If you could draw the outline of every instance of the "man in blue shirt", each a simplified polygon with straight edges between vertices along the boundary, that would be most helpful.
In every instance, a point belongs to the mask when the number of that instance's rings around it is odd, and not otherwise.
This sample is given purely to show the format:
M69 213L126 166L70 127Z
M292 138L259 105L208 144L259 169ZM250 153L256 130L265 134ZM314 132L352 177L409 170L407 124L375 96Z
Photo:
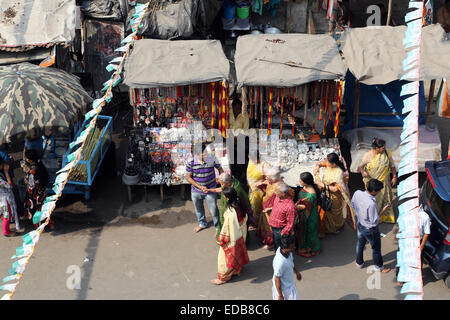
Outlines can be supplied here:
M273 267L274 271L272 292L273 300L298 300L298 295L294 279L294 273L299 281L302 279L301 273L296 268L294 264L293 252L295 249L295 238L291 235L281 235L281 243L276 252L273 262Z
M379 214L378 211L375 197L383 188L383 183L376 179L371 179L368 183L366 192L357 190L352 197L351 206L356 210L357 226L356 262L356 265L360 268L364 267L363 252L367 242L371 243L373 260L376 269L384 273L390 272L390 269L383 266L383 261L381 251L381 236L378 228L379 218L389 207L389 204L384 207Z

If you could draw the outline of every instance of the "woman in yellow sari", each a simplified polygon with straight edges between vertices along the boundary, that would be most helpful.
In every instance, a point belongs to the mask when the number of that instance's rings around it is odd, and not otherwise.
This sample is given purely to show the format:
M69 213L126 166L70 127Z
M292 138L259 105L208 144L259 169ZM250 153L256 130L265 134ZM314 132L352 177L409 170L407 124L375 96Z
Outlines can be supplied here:
M359 171L363 177L363 181L366 187L368 182L371 179L376 179L382 182L385 187L377 194L376 199L378 210L378 212L381 212L384 206L388 204L392 205L393 197L392 188L397 182L397 178L395 166L392 159L392 155L390 151L386 150L386 142L381 139L374 138L372 144L372 149L365 154L359 167ZM391 205L380 217L379 222L395 223L395 216ZM391 180L391 171L393 176Z
M230 280L233 275L240 275L241 272L244 265L249 263L249 259L245 243L247 232L247 218L241 204L235 189L231 187L224 187L222 192L227 200L227 208L224 214L224 221L218 240L220 247L218 257L218 278L210 281L214 284L219 285Z
M336 153L330 153L327 157L326 161L319 163L316 167L314 171L316 183L321 189L325 188L330 191L330 197L332 201L332 205L331 210L326 212L321 208L319 206L319 237L323 238L326 233L336 234L342 232L346 219L350 226L354 231L356 228L356 215L353 209L350 205L350 195L347 186L348 176L345 175L346 168Z
M249 156L249 160L247 170L247 181L250 189L249 192L249 200L252 208L255 221L259 222L259 217L262 211L262 205L264 193L258 186L260 182L264 181L264 163L257 163L256 159L252 157L250 152Z

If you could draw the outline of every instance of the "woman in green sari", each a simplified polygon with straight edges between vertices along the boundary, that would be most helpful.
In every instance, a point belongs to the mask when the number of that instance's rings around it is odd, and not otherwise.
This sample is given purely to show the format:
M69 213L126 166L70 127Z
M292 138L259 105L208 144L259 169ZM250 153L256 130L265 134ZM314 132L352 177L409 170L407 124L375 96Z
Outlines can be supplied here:
M298 210L298 214L296 220L296 225L295 232L297 240L298 249L297 253L302 256L308 258L319 254L321 249L321 241L319 237L319 217L317 205L317 198L320 193L318 186L314 183L314 179L311 173L307 172L303 172L300 176L299 182L303 188L298 194L296 201L296 206Z

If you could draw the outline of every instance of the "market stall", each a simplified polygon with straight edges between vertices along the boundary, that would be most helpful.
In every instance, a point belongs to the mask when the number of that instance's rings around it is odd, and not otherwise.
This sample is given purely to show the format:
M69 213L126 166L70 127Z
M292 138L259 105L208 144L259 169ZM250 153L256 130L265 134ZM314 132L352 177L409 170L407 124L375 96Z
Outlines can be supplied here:
M235 62L238 86L243 87L248 96L250 122L259 130L258 152L260 160L280 167L285 181L291 186L297 186L299 174L304 171L312 172L316 164L331 152L341 153L337 138L339 128L340 104L342 94L342 80L346 70L335 41L327 35L299 34L267 34L263 35L250 35L239 37L236 46ZM320 127L313 121L308 124L307 113L313 113L313 120L317 115L322 122ZM332 132L326 128L332 126ZM326 140L326 136L333 137Z
M351 73L346 78L346 95L344 99L348 111L353 114L346 126L349 130L344 136L352 146L351 151L352 160L351 171L356 172L361 155L370 148L369 144L373 137L383 138L387 143L389 148L393 149L393 160L397 167L400 162L399 148L401 128L405 117L402 113L405 98L400 94L404 80L413 80L418 75L412 71L405 73L404 68L408 69L408 65L414 63L414 52L408 54L403 43L407 26L392 27L362 28L347 30L343 35L343 55ZM425 126L426 116L434 114L431 108L435 86L435 80L450 76L450 41L446 40L443 28L439 24L423 27L420 64L420 80L431 80L429 95L426 102L423 83L420 81L419 100L419 125L419 170L423 172L425 160L441 161L441 145L438 129Z
M76 140L83 127L83 116L92 99L81 85L78 78L62 70L37 66L29 63L22 63L9 66L0 67L0 82L2 90L0 93L3 103L0 114L0 120L3 125L0 139L1 143L25 141L25 148L38 150L42 163L47 167L50 178L48 189L49 194L53 193L52 186L58 172L65 163L65 157L69 153L71 143ZM96 137L91 140L93 148L98 143L103 143L99 154L96 148L92 160L97 159L78 171L79 177L72 177L62 193L75 193L84 194L89 199L91 186L111 140L104 137L111 136L112 130L109 134ZM19 179L18 184L21 195L25 192L25 187L24 179ZM103 126L111 130L111 117L99 116L110 121ZM90 161L90 156L84 155L82 161ZM96 130L99 130L102 121L98 121Z
M185 166L192 156L192 148L195 143L211 141L211 128L217 129L224 137L228 126L228 89L229 63L222 50L220 42L212 40L168 41L162 40L145 39L136 41L130 56L125 65L125 74L124 83L130 87L130 103L133 109L133 128L129 135L129 144L122 181L128 188L128 194L131 202L131 185L144 186L147 198L147 186L160 186L161 201L164 199L163 185L182 185L182 195L184 195L185 175ZM222 153L218 161L225 159L222 146L218 145L213 151Z

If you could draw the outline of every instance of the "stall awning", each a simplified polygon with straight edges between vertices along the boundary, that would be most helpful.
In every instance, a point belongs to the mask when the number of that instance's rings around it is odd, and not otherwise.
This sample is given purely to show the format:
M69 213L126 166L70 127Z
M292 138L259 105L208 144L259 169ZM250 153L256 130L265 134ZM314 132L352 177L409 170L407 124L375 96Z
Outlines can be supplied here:
M405 72L403 70L403 60L407 57L407 52L403 43L407 26L390 27L386 26L380 27L371 27L350 29L344 33L343 44L343 53L347 66L352 73L359 81L369 85L381 84L385 84L395 80L399 80ZM422 39L420 69L420 76L421 80L429 80L450 77L450 41L445 40L445 32L440 25L435 24L423 28Z
M239 37L237 41L235 57L237 80L239 85L258 86L291 87L318 80L338 79L344 76L346 70L335 41L328 35L296 34L264 34L260 35L248 35Z
M130 87L135 88L162 87L170 87L180 85L184 85L206 83L223 80L228 80L229 74L229 62L224 53L220 42L216 40L184 40L174 41L164 40L144 39L135 42L134 47L130 55L125 64L124 83Z
M76 20L76 8L75 1L69 0L54 1L42 0L0 0L0 50L17 52L31 49L37 46L51 46L54 44L66 44L72 42L75 36Z

